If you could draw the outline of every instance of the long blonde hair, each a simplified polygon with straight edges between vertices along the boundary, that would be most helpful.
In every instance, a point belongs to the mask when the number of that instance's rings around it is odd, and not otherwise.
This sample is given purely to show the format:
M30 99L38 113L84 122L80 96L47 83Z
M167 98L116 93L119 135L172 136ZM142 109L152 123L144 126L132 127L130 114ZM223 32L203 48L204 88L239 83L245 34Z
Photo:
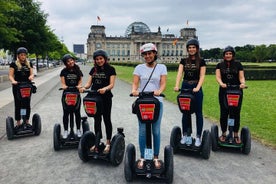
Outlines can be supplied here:
M16 65L18 68L19 71L22 67L22 65L20 61L19 60L18 58L16 61ZM26 66L30 69L31 68L30 63L27 59L24 61L24 62Z

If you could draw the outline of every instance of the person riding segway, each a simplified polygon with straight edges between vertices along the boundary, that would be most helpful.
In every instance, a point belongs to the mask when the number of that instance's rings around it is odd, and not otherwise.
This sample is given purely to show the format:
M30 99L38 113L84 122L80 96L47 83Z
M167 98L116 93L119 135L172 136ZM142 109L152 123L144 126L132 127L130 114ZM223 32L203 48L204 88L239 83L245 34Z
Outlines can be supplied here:
M248 88L245 84L245 80L243 67L241 63L235 61L235 49L231 46L227 46L223 52L224 61L217 64L216 71L216 79L220 86L219 91L220 115L220 122L222 134L219 138L218 133L218 126L214 124L211 128L212 146L212 151L217 151L219 147L230 147L240 149L245 154L249 154L251 149L251 137L250 132L248 127L244 127L241 129L240 138L238 134L240 123L240 115L243 98L243 89ZM227 131L228 126L228 135L226 135Z
M181 134L181 129L177 126L174 127L171 133L170 145L174 148L174 152L177 152L178 148L185 150L195 151L201 153L202 153L203 158L208 159L210 155L210 143L209 138L210 134L208 130L204 130L202 137L203 123L203 114L202 110L203 104L203 92L202 87L205 77L206 69L206 65L205 60L200 57L200 52L199 41L194 38L187 41L186 48L188 53L188 57L181 60L178 69L174 91L179 92L180 81L182 80L182 83L180 93L177 99L182 116L182 137ZM195 112L196 120L196 135L195 139L191 136L192 132L192 119L191 115ZM185 103L190 102L186 106L190 108L189 110L185 109Z
M82 119L82 126L83 132L89 131L89 126L86 118L82 118L80 114L81 99L80 94L78 89L80 88L82 81L82 77L83 75L78 65L76 65L74 57L70 54L65 54L62 59L64 63L65 67L60 73L61 83L62 87L58 90L63 90L62 98L61 98L63 110L63 118L64 132L61 136L61 126L57 122L54 126L53 138L54 144L54 148L57 152L60 148L70 147L77 148L81 137L82 136L80 128L81 128L81 119ZM74 129L74 122L76 122L76 135ZM70 130L68 133L68 126L70 120Z
M137 65L133 73L132 96L138 96L133 111L137 115L139 127L139 145L141 158L136 161L135 145L129 144L126 149L124 170L125 174L125 179L128 181L132 181L134 176L145 176L149 178L154 177L164 178L170 184L173 180L173 153L172 149L169 145L165 147L164 155L165 161L159 160L160 140L160 128L163 111L163 103L162 93L165 89L166 85L166 80L167 70L165 65L157 63L157 47L151 43L143 44L140 49L141 54L146 63ZM153 139L150 137L153 136Z
M95 135L93 132L89 131L84 134L79 144L78 152L80 159L85 162L91 159L100 159L110 161L112 165L117 166L122 162L125 150L125 142L124 137L123 128L117 128L117 133L112 138L112 129L111 116L112 100L113 94L110 92L114 85L116 75L115 68L110 65L109 66L107 53L103 50L96 50L93 54L95 65L89 73L89 77L87 83L79 91L88 93L86 97L84 97L83 102L84 108L87 115L94 118L94 123ZM106 131L106 145L102 141L101 143L102 135L101 123L103 117ZM87 90L87 89L91 87L91 90Z
M32 125L29 121L31 110L30 104L31 102L31 97L32 93L36 93L36 87L32 81L34 77L32 67L32 63L27 60L27 56L28 52L26 48L22 47L17 49L17 61L10 63L9 78L12 84L12 88L13 92L15 109L15 116L16 124L14 127L14 121L12 117L8 116L6 119L6 126L7 138L10 140L16 137L19 137L25 135L39 135L41 132L41 119L38 113L33 115L32 120ZM21 123L21 119L23 120Z

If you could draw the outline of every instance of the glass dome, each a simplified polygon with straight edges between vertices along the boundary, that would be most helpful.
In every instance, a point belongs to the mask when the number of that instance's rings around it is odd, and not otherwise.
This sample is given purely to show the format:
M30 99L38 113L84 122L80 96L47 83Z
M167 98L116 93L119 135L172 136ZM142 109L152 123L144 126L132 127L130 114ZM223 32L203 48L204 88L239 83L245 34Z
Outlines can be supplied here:
M137 33L147 33L151 32L149 28L145 23L141 22L134 22L128 26L125 32L125 36L127 37L128 35L132 33L132 29L134 29L134 32Z

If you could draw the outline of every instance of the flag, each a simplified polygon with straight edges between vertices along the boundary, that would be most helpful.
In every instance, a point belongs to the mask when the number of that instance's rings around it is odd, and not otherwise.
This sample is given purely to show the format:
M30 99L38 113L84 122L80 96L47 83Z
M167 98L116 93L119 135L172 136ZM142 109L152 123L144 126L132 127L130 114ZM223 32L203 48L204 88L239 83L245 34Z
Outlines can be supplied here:
M168 27L167 32L169 32L169 28Z
M101 21L101 18L98 16L97 15L97 20L100 21Z
M187 19L186 23L187 27L189 25L189 21Z
M172 44L173 44L174 47L178 41L179 40L175 39Z

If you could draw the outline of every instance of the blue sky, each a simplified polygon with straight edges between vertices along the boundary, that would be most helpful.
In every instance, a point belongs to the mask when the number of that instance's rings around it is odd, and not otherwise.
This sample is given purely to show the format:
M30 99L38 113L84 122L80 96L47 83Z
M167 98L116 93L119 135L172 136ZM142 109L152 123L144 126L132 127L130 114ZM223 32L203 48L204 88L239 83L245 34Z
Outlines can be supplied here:
M196 28L201 48L203 49L218 48L223 48L228 45L237 46L243 46L247 44L257 45L266 44L276 44L276 21L275 0L177 0L166 1L154 0L120 0L116 1L104 0L97 1L93 0L38 0L41 4L41 9L48 14L47 23L58 37L63 40L69 50L72 50L74 44L86 44L91 25L104 25L106 29L106 36L124 36L125 31L128 26L135 21L139 21L148 25L152 32L157 32L159 25L163 34L167 33L174 34L178 37L180 34L180 29L185 27ZM101 17L101 21L97 21L97 16Z

